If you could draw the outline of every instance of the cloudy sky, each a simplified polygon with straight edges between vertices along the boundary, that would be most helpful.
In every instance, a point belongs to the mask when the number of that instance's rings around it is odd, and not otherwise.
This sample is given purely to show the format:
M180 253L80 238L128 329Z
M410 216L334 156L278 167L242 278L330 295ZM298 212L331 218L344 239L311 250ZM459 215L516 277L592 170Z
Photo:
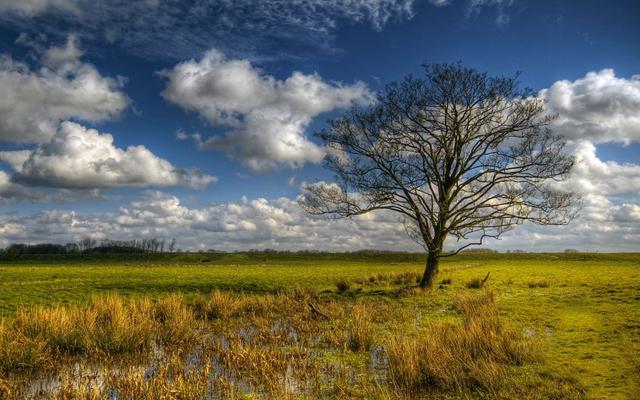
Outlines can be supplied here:
M419 247L406 238L402 224L395 215L373 214L350 220L327 220L306 215L295 202L303 183L333 180L321 165L326 151L312 134L353 104L368 104L385 83L419 72L422 62L458 62L492 74L512 74L520 70L522 85L530 87L546 102L547 111L559 114L553 129L567 139L578 163L566 186L582 195L583 207L576 221L565 227L521 226L487 245L495 249L631 251L640 249L640 5L639 1L411 0L101 0L0 0L0 248L14 242L69 242L86 237L124 239L139 237L177 238L179 248L232 250L255 248L349 250L368 248L418 251Z

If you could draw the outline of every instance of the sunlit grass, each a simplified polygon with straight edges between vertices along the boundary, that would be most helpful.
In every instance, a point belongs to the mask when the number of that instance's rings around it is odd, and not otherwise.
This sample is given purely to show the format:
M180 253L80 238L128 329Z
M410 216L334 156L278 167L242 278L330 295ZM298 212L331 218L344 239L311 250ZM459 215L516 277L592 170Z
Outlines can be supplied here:
M146 357L162 349L162 357L175 357L167 376L177 376L178 364L189 365L191 350L206 354L214 371L223 351L230 351L227 360L236 372L207 380L198 372L207 365L199 360L198 369L187 368L180 380L183 390L241 394L248 389L232 379L234 374L247 375L249 390L287 397L295 388L291 381L303 380L307 390L329 397L379 398L403 396L403 384L387 385L385 368L391 345L417 346L418 337L439 338L440 349L452 344L450 335L464 341L461 331L470 332L463 305L455 299L479 296L492 290L501 332L512 335L512 342L534 347L533 355L518 362L497 362L472 384L468 377L453 385L440 383L442 393L485 391L504 397L505 382L513 382L515 393L547 393L534 398L580 398L585 390L587 398L634 398L639 393L640 315L640 255L577 255L518 255L459 257L444 261L434 289L427 294L415 289L415 280L424 266L419 258L412 261L385 256L374 260L342 259L259 259L255 263L211 265L206 263L149 265L79 264L68 263L60 265L0 264L0 308L6 311L0 330L0 399L21 385L6 372L55 371L74 357L90 357L100 363L113 363L114 358L136 354ZM160 393L164 384L160 373L144 379L144 372L134 368L128 378L110 368L106 374L125 393ZM261 375L244 364L262 362L257 357L292 362L301 376L291 377L293 372ZM484 276L491 273L483 289L467 289L466 282ZM203 337L212 338L226 337L225 341L203 343ZM335 285L342 280L349 284L348 290L340 291ZM264 382L269 376L277 383L270 388ZM311 311L311 303L328 319ZM380 363L382 370L370 369L372 364ZM237 359L244 351L255 354ZM68 391L79 380L72 378ZM125 364L116 371L129 370Z

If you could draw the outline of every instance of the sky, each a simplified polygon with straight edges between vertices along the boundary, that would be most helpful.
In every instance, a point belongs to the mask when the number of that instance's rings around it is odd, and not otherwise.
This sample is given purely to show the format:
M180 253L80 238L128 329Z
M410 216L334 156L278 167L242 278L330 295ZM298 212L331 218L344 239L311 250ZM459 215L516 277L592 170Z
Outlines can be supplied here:
M552 129L564 137L577 162L564 187L581 195L580 214L567 226L543 227L525 223L485 246L500 250L561 251L568 248L591 251L640 251L640 33L640 1L411 0L157 0L0 0L0 248L12 243L69 242L84 239L177 238L178 247L191 250L304 249L351 251L360 249L421 250L406 236L402 221L395 215L375 213L343 221L306 215L296 201L306 183L331 182L334 177L321 166L326 151L314 133L355 104L366 106L386 84L410 74L420 76L423 63L458 62L493 75L520 74L520 82L545 101L545 110L558 115Z

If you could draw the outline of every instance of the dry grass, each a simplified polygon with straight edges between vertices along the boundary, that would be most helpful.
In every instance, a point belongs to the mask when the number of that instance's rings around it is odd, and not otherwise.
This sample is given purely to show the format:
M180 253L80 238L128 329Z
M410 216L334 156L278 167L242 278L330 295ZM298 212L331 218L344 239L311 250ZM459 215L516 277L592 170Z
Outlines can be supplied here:
M549 282L546 280L542 278L536 278L531 280L527 283L527 284L529 288L546 288L550 286Z
M113 295L102 297L94 297L87 307L40 307L19 311L13 320L5 320L0 323L0 374L23 369L37 370L52 366L60 356L68 356L79 355L88 356L121 354L148 351L154 343L165 345L174 345L186 343L194 340L198 324L191 310L187 308L182 297L175 295L159 299L155 302L145 299L125 301L123 298Z
M351 309L349 314L350 318L347 329L346 340L347 347L351 350L356 352L363 351L369 351L372 347L374 343L375 333L372 321L373 318L371 309L366 304L356 304Z
M435 325L413 336L391 337L387 346L388 364L388 378L392 385L403 391L415 392L424 391L452 391L458 394L480 392L490 395L502 390L507 379L509 366L520 365L531 358L531 351L513 330L503 325L497 313L492 293L488 291L477 297L464 296L456 298L455 305L465 319L462 324L449 325L445 324Z
M452 304L462 320L456 324L438 324L412 332L408 328L416 316L398 307L396 301L383 298L323 298L300 286L292 291L261 295L243 295L239 293L215 291L188 301L183 296L173 295L152 301L147 299L128 300L115 296L94 299L85 307L38 308L21 311L14 319L0 322L0 398L26 398L25 382L15 378L25 369L42 370L60 374L53 389L47 389L43 398L60 399L104 399L114 394L123 399L150 399L255 398L292 399L296 398L359 399L417 398L421 396L500 397L509 383L509 370L534 359L527 343L500 320L491 291L477 295L456 297ZM81 363L77 372L60 372L64 366L76 362ZM98 370L89 372L82 366L90 362L101 366ZM311 302L327 317L321 319L310 310ZM115 358L117 354L142 355L137 358ZM422 294L405 300L414 301L423 298Z
M236 294L214 290L209 297L201 296L197 297L194 301L193 307L196 315L199 319L207 320L222 319L228 318L237 312L241 302Z

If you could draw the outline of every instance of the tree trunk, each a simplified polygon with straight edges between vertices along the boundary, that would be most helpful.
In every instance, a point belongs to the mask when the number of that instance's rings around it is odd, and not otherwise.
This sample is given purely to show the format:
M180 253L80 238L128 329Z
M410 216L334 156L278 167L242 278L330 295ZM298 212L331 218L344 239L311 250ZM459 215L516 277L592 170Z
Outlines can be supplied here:
M433 281L438 271L438 255L429 251L425 267L425 270L422 279L420 283L420 287L424 289L426 288L430 289L433 285Z

